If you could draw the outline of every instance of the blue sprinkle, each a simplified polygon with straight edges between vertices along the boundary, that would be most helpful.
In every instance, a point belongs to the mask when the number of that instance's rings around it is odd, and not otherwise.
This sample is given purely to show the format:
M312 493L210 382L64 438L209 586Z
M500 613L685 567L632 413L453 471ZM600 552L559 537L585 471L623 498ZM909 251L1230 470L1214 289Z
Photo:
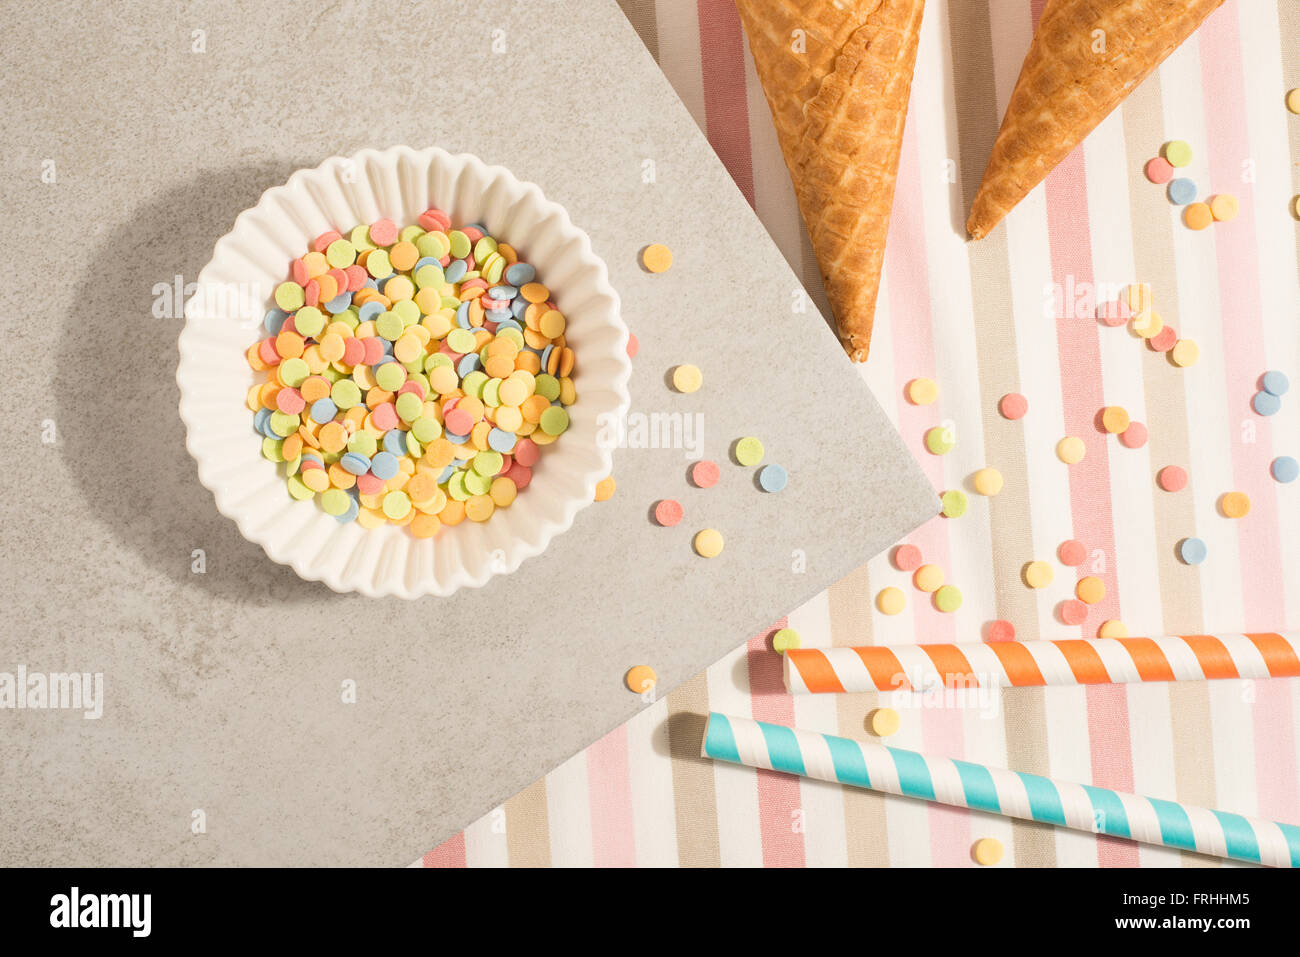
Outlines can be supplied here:
M360 306L358 313L359 317L362 322L374 320L384 312L384 307L380 302L372 300Z
M337 413L337 407L330 397L327 397L314 401L310 407L309 414L311 419L318 423L326 423L332 421Z
M463 260L458 259L449 263L444 272L445 280L451 283L459 282L465 275L468 271L467 263Z
M516 434L495 428L492 428L489 433L488 440L489 447L494 451L504 454L508 454L514 449L516 441Z
M456 367L458 375L463 378L480 367L480 356L476 353L468 353L459 360Z
M343 455L339 461L341 465L345 470L354 475L362 475L371 469L371 460L363 454L355 452L348 452Z
M490 298L498 300L509 300L514 298L518 293L518 289L513 286L507 285L498 285L489 289L488 294Z
M517 287L532 281L536 275L535 269L532 265L522 262L517 262L507 267L504 273L506 281Z
M449 431L445 431L444 436L452 445L463 445L468 439L468 435L458 435Z
M394 477L399 470L399 462L396 456L387 451L381 451L376 453L370 462L370 470L373 475L385 481Z
M471 328L468 316L469 306L468 300L459 305L456 312L456 320L459 326L464 329L469 329Z
M350 292L344 292L329 300L325 305L325 310L332 315L336 315L343 312L351 305L352 295Z
M268 428L268 424L271 413L270 409L262 408L255 413L254 424L255 430L264 435L269 435Z
M1275 370L1271 370L1263 374L1261 384L1264 391L1278 397L1284 395L1289 389L1289 379L1283 372Z
M411 270L411 274L413 275L425 266L430 265L440 266L439 260L429 256L425 256L417 260Z
M523 319L527 309L530 304L521 297L512 300L511 307L512 313L517 320Z
M383 443L385 451L397 456L404 456L408 454L408 450L406 438L406 432L395 428L387 431L384 436Z
M786 487L788 480L788 473L782 466L775 464L768 464L759 471L757 476L760 487L766 492L779 492Z
M1281 407L1281 401L1275 394L1264 391L1258 391L1252 399L1252 406L1257 414L1264 416L1271 416L1277 413Z
M273 307L266 313L263 323L264 327L268 334L273 336L278 335L288 314L278 308Z
M335 517L338 522L345 524L355 520L359 512L359 502L354 491L350 491L349 496L350 500L348 509L343 513Z
M1207 555L1207 548L1204 542L1198 538L1191 537L1181 541L1178 546L1179 556L1184 563L1190 565L1197 565L1204 561Z
M449 464L444 469L438 478L436 484L443 485L448 481L455 472L455 468Z
M389 363L398 361L393 356L389 355L385 355L380 358L371 366L372 370L376 370L383 365ZM382 340L386 342L388 340Z
M544 373L549 369L549 359L554 349L554 344L548 344L543 351L540 358L540 371Z
M1197 190L1195 183L1189 178L1181 177L1170 181L1168 188L1168 197L1171 202L1177 205L1184 205L1192 202L1196 198Z
M372 277L367 277L365 282L365 286L372 289L378 290L378 282Z
M497 330L499 332L503 329L514 329L522 332L523 326L513 319L507 318L498 321ZM532 347L525 347L530 349ZM536 350L531 350L535 352Z
M1271 466L1271 472L1274 479L1281 483L1289 483L1295 481L1300 475L1300 463L1292 456L1280 456L1274 460Z

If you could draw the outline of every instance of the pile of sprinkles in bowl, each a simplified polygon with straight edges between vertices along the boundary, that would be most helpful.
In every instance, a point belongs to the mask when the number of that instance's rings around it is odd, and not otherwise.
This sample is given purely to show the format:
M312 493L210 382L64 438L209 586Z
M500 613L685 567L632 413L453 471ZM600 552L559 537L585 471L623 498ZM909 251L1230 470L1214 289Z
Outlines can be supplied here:
M316 499L329 515L370 528L389 523L408 527L415 538L433 538L443 525L485 521L528 486L542 447L555 441L569 426L568 408L577 400L573 382L574 353L565 340L566 321L532 267L478 223L453 229L446 212L431 208L401 230L388 218L355 227L347 236L331 230L316 238L274 292L275 306L265 316L266 337L247 350L249 366L268 377L248 390L247 402L267 460L282 464L289 495L298 500Z

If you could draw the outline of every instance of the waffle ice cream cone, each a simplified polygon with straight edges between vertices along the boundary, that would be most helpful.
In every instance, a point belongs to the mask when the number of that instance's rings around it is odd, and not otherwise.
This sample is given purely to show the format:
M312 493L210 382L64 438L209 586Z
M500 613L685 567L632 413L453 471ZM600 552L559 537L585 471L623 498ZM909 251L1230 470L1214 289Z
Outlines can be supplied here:
M1224 0L1047 0L1010 100L966 226L971 238L982 238L1193 31Z
M853 361L864 361L868 353L924 0L736 0L799 204L818 261L840 339Z

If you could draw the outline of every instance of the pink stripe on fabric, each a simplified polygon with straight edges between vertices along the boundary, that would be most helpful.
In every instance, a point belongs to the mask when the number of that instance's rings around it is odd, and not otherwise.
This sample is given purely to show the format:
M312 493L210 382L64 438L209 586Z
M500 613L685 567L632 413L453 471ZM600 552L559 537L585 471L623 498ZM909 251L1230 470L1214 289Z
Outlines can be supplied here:
M753 168L744 67L744 40L738 13L732 0L698 0L697 5L702 62L701 66L705 105L707 138L750 205L754 206Z
M900 399L905 382L916 377L938 378L935 353L922 196L920 149L912 119L905 126L885 261L888 283L895 384L900 393L898 408L899 428L931 483L938 489L946 488L942 457L931 454L924 448L923 437L927 429L942 424L940 406L915 406ZM971 838L969 815L965 810L933 806L927 811L930 830L931 863L935 866L969 866ZM964 727L961 709L926 707L919 712L925 751L953 758L964 758ZM956 637L954 616L937 611L923 593L915 592L918 600L911 602L915 634L921 642L953 642ZM948 519L934 518L915 531L907 540L921 549L924 561L951 570Z
M764 867L805 867L805 852L802 828L795 830L796 819L802 808L800 778L788 774L760 769L756 773L760 830ZM790 726L794 725L794 698L784 690L781 656L771 649L768 637L774 630L786 627L789 621L783 618L769 629L751 638L746 646L752 716L756 720Z
M635 867L636 853L633 814L633 798L630 777L627 726L622 725L591 745L586 752L593 853L593 864L597 867Z
M1101 577L1106 585L1106 599L1089 608L1090 627L1107 619L1120 618L1107 443L1093 422L1098 410L1104 406L1098 324L1085 317L1057 317L1058 350L1065 426L1068 434L1082 438L1088 451L1082 463L1068 467L1073 533L1091 550L1101 548L1109 558ZM1084 154L1081 146L1070 153L1048 176L1045 183L1052 280L1062 290L1068 283L1093 282ZM1126 688L1116 685L1093 685L1086 689L1092 783L1123 791L1133 791L1133 767ZM1137 845L1118 839L1098 837L1098 861L1103 866L1137 866ZM1044 0L1034 0L1031 6L1036 28Z
M466 848L464 831L462 831L425 854L422 860L423 868L466 868Z
M1238 0L1231 0L1205 20L1198 34L1205 112L1206 146L1210 175L1209 191L1236 192L1241 202L1237 219L1214 227L1220 293L1219 310L1224 332L1222 340L1229 407L1255 423L1256 440L1252 445L1241 442L1235 418L1229 424L1235 487L1251 496L1250 516L1235 521L1241 558L1244 631L1276 629L1285 617L1278 501L1268 467L1273 455L1270 420L1254 415L1248 404L1259 375L1269 367L1264 334L1253 182L1242 182L1242 163L1253 155L1245 113L1246 96L1239 18L1242 14ZM1288 820L1300 803L1292 699L1288 681L1260 681L1254 716L1255 762L1260 816Z

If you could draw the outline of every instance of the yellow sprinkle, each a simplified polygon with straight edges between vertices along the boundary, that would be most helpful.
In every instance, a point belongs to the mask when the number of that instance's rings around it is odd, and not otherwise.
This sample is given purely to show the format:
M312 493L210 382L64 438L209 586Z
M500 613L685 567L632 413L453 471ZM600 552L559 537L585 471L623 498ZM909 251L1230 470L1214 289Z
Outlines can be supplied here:
M673 255L670 249L665 245L656 243L646 246L642 251L642 265L651 273L661 273L670 268L673 262Z
M1128 630L1125 624L1119 620L1106 620L1099 628L1098 633L1098 637L1103 638L1120 638L1128 636Z
M1054 569L1047 561L1035 560L1026 564L1023 570L1024 580L1029 587L1037 589L1051 584L1054 579Z
M1117 434L1124 432L1130 424L1130 414L1121 406L1108 406L1103 409L1102 416L1103 425L1108 433Z
M877 737L888 737L896 734L899 729L901 722L900 714L892 708L885 707L876 709L869 715L869 722L871 730Z
M672 378L674 387L678 392L690 394L695 392L702 386L702 374L699 368L690 364L678 365L673 371Z
M1137 335L1143 338L1150 339L1159 333L1163 328L1163 320L1159 314L1151 310L1140 313L1136 313L1131 322L1132 331Z
M933 564L924 564L917 569L913 578L915 587L924 592L931 593L935 591L943 585L945 578L944 571L940 566Z
M608 476L597 483L595 491L594 501L599 502L605 501L611 498L615 491L616 486L615 481L612 476Z
M905 594L899 589L893 586L882 589L877 596L876 603L880 612L886 615L898 615L904 608L906 603Z
M1181 367L1189 367L1195 364L1199 358L1199 347L1195 341L1188 339L1180 339L1171 350L1171 357L1174 363Z
M1240 518L1246 516L1251 511L1251 500L1246 493L1236 491L1223 494L1220 500L1220 508L1225 516L1231 518Z
M784 654L789 648L801 648L801 636L796 630L788 628L782 628L775 633L772 640L773 649L780 654Z
M1094 576L1086 576L1078 581L1076 585L1076 595L1080 601L1090 605L1095 604L1103 600L1105 596L1105 586L1102 580Z
M723 535L718 531L710 528L699 531L694 538L693 542L696 552L703 557L710 558L715 557L723 551L724 543Z
M998 469L991 467L986 467L976 472L973 479L974 487L978 493L987 496L996 496L1001 490L1004 483L1003 477Z
M652 668L646 665L639 665L629 669L625 677L626 686L633 692L642 693L654 687L657 683L657 674Z
M907 384L906 393L908 400L914 405L929 405L937 399L938 393L938 385L930 378L918 378L912 380Z
M981 838L974 844L972 853L976 863L985 866L992 866L998 864L1004 856L1004 849L1002 843L994 838Z
M1061 461L1067 464L1075 464L1083 460L1086 454L1086 447L1081 438L1069 436L1060 441L1056 447L1056 454Z
M1288 110L1293 113L1300 114L1300 88L1296 88L1288 91L1285 102Z

